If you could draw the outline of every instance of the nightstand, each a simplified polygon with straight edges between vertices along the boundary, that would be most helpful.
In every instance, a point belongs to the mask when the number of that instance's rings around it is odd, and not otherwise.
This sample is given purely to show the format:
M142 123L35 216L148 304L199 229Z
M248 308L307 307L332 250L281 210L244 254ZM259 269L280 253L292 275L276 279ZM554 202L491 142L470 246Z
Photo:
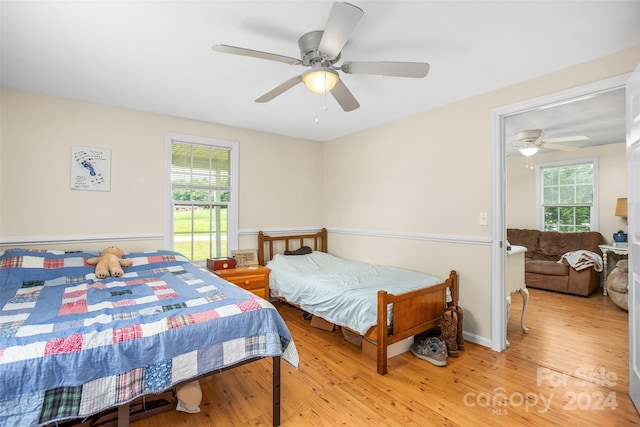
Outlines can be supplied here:
M233 269L215 270L214 273L220 277L245 289L264 299L269 300L269 279L270 269L266 267L258 265L247 267L238 267Z

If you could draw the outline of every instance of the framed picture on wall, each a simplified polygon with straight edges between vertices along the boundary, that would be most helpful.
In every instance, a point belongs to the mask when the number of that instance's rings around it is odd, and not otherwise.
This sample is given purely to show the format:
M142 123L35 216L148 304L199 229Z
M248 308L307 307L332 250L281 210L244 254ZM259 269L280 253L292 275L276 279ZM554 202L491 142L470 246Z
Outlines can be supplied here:
M232 250L232 255L236 262L236 266L249 266L258 264L258 258L256 249L244 249L242 250Z
M111 153L109 149L96 148L77 146L72 146L71 153L71 190L78 190L103 191L110 191L110 175Z

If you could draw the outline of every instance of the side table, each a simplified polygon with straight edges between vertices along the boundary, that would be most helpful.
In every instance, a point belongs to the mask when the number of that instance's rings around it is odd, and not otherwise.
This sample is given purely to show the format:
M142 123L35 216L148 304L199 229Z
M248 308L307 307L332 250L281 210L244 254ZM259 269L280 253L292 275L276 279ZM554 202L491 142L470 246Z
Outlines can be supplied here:
M610 252L620 256L628 256L628 244L621 244L619 245L598 245L603 254L603 277L602 281L603 285L603 295L608 295L607 288L607 280L609 272L608 269L608 255Z

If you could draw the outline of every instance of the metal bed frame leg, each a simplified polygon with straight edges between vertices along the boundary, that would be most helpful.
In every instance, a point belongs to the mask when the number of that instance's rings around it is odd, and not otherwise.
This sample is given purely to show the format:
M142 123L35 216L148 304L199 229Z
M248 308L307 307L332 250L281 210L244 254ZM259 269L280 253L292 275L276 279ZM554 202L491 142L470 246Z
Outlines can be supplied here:
M273 426L275 427L280 426L280 387L281 371L280 373L281 365L280 367L281 356L273 356L273 392L272 390L273 398Z
M118 405L118 410L117 423L118 427L127 427L129 426L130 416L129 418L130 407L129 403L127 403L119 406Z
M272 399L273 403L272 414L272 422L274 427L280 426L280 419L281 383L281 356L273 356L272 385ZM128 403L117 406L117 427L128 427L131 419L130 414L130 404Z

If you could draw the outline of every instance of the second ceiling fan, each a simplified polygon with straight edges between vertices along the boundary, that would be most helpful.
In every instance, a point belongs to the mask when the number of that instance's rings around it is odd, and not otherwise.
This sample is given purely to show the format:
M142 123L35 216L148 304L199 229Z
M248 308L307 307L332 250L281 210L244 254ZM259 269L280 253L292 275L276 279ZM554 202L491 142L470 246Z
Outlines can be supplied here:
M531 130L522 131L517 133L517 139L514 143L520 144L519 151L523 156L532 156L538 152L540 148L544 148L552 150L558 150L570 152L579 149L576 146L562 145L558 143L588 140L588 136L577 135L564 137L550 138L543 138L543 131L540 129L533 129Z
M354 74L364 74L401 77L422 78L428 74L430 67L428 63L418 62L358 62L346 61L337 67L336 63L341 59L341 53L351 34L364 14L363 10L351 4L336 2L333 6L324 30L312 31L301 36L298 41L301 59L266 52L221 44L213 45L214 51L246 56L281 62L293 65L301 65L310 68L304 72L287 80L255 100L255 102L268 102L302 82L312 91L318 93L330 93L345 112L357 109L360 105L341 79L339 73Z

